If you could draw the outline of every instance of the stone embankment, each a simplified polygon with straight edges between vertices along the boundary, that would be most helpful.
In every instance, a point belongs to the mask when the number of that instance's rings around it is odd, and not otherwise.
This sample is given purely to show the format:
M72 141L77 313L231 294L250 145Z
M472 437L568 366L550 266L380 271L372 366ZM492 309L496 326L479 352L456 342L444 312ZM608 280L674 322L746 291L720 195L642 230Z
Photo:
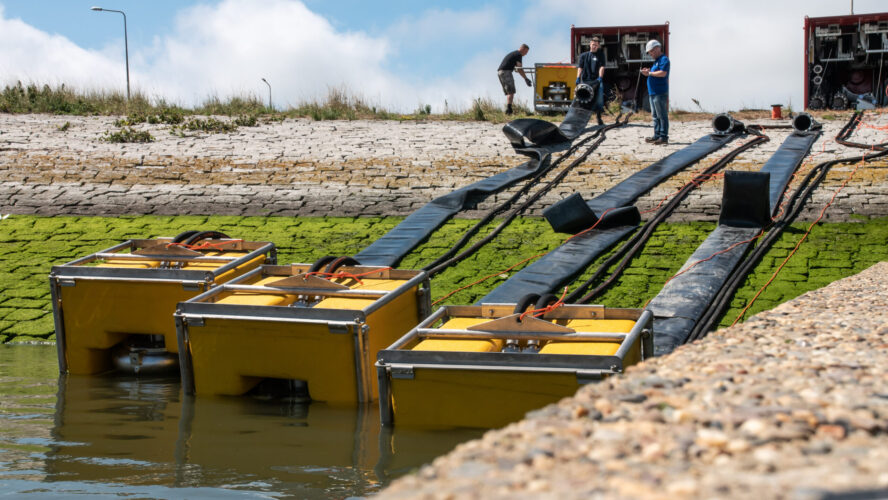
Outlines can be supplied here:
M0 213L94 215L153 214L281 215L406 215L433 198L525 161L514 152L501 132L501 125L482 122L311 121L290 119L241 128L232 133L211 135L196 133L182 137L165 125L136 125L156 137L155 142L143 144L115 144L101 140L104 133L115 130L114 118L1 114L0 119ZM641 168L709 132L709 122L673 122L670 146L649 146L641 140L651 134L648 122L636 122L610 133L601 147L535 206L527 215L538 215L543 208L576 191L590 198ZM853 215L888 216L888 170L883 162L864 165L855 173L826 218L841 222ZM721 181L716 177L690 196L670 220L713 220L718 214L721 196ZM641 211L652 208L726 151L725 149L658 186L637 203ZM861 154L832 141L845 120L825 122L823 138L817 142L807 168L824 160ZM771 141L742 155L730 168L750 170L760 168L787 135L786 130L768 130ZM836 166L801 218L810 221L854 166ZM888 116L872 115L867 125L853 136L860 142L871 143L888 140L886 132L876 127L888 125ZM509 196L508 192L492 198L462 217L477 217L496 202Z
M888 323L884 311L888 310L888 263L882 262L861 273L799 297L733 327L713 333L668 355L629 368L624 375L584 387L573 397L529 414L525 420L486 434L482 439L464 444L410 476L398 480L378 496L383 499L410 498L558 498L790 498L794 499L843 498L854 490L870 490L867 495L852 498L885 498L888 493Z

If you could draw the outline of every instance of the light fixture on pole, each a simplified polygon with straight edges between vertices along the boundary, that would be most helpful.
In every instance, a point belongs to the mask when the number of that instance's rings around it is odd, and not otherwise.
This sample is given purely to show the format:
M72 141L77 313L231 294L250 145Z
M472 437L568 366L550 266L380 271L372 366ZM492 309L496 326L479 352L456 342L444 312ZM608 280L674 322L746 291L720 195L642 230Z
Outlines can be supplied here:
M124 23L125 48L126 66L127 94L127 101L131 100L130 99L130 79L129 75L128 52L127 26L125 13L123 11L110 9L106 9L96 6L90 8L94 11L105 12L114 12L122 14Z
M269 95L268 102L268 108L273 111L272 104L272 100L271 85L264 77L260 79L268 86Z

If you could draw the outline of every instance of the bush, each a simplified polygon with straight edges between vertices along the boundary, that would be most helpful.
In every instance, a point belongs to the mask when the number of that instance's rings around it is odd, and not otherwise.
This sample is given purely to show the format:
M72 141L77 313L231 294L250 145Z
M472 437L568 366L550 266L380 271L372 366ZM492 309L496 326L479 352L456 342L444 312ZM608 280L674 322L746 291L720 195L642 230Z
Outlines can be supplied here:
M145 143L152 142L156 139L147 131L141 131L135 130L130 127L125 127L116 132L106 132L102 138L104 141L115 143Z

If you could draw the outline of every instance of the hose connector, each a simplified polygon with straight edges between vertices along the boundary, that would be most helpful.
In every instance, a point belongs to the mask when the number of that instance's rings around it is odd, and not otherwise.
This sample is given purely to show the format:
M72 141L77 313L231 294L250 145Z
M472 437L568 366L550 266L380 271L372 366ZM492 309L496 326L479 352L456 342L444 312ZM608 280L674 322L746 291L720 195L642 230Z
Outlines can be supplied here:
M819 129L823 126L818 122L809 114L804 112L799 112L792 120L792 126L795 132L799 133L803 133Z
M595 96L596 88L590 85L586 84L578 84L575 89L575 101L579 104L586 106L591 105L593 101Z
M724 113L715 116L712 120L713 135L727 135L733 133L742 133L745 129L745 125L728 114Z

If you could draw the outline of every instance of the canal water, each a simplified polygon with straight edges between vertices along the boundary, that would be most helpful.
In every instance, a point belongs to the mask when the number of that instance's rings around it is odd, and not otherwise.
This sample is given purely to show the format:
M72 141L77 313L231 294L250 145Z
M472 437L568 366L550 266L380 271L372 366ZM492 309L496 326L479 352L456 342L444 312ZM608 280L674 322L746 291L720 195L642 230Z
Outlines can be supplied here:
M55 345L0 345L0 495L60 498L77 495L152 498L341 498L373 494L391 480L411 471L452 449L456 444L482 435L480 430L438 431L399 429L389 432L380 429L378 406L342 408L282 399L230 398L195 398L183 396L179 380L122 376L59 376Z

